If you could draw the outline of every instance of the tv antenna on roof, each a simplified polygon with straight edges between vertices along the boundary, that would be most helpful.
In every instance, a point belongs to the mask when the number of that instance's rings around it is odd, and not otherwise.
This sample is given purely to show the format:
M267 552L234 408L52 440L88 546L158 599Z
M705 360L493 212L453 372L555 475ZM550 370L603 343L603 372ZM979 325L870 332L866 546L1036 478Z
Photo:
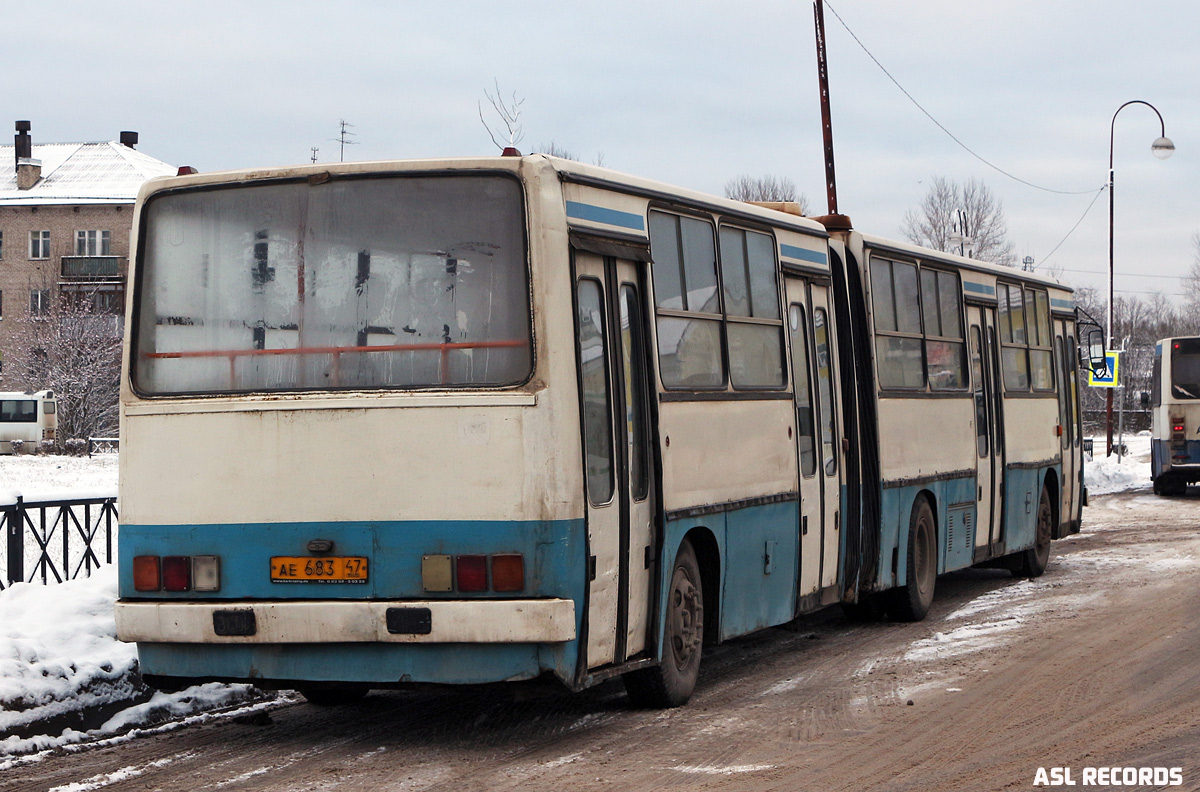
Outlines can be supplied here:
M355 126L340 118L340 132L339 137L331 140L340 144L339 162L344 162L344 150L346 145L358 145L357 141L348 140L348 136L356 136L356 133L350 132L347 128Z

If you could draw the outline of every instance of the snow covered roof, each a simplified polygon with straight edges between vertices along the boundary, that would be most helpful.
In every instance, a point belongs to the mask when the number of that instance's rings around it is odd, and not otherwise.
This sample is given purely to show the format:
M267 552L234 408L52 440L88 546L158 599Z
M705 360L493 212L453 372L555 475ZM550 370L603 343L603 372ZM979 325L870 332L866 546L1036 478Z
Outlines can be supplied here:
M41 179L28 190L18 190L14 145L0 145L0 206L77 204L133 203L141 186L146 180L158 176L176 174L176 168L120 143L111 141L95 143L56 143L32 146L32 159L41 162Z

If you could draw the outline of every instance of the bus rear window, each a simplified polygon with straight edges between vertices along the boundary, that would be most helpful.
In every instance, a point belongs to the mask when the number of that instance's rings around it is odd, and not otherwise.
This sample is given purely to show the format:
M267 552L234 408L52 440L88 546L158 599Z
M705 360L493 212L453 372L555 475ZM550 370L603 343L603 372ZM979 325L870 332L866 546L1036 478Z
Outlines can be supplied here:
M1200 339L1183 339L1172 342L1171 374L1172 397L1178 399L1200 399Z
M254 184L165 193L151 199L144 211L134 349L134 385L145 394L174 394L349 389L472 387L515 385L527 379L532 369L529 288L521 189L517 180L501 175L444 176L433 175Z

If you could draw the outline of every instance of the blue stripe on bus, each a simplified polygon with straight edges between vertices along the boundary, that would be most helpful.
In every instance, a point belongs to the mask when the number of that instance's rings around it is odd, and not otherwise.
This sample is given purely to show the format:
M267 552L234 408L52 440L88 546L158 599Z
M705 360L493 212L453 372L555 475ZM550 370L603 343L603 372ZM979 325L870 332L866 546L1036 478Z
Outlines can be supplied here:
M996 291L994 287L984 284L975 283L963 280L963 290L992 297L996 296Z
M568 217L593 222L641 231L645 230L644 219L640 215L595 205L572 201L566 201L566 213Z
M319 599L344 600L387 599L447 599L494 598L496 594L428 593L421 590L421 556L427 554L463 554L524 553L526 590L520 596L569 598L575 602L577 636L582 634L586 584L585 521L579 519L535 521L379 521L177 525L120 525L119 588L122 597L144 601L224 600L229 601ZM533 678L548 670L571 687L578 662L579 640L561 644L403 645L358 644L300 645L201 645L139 644L142 672L177 677L214 677L377 682L404 681L458 684ZM134 592L131 560L138 555L202 555L217 554L221 559L221 590L212 594ZM369 557L367 584L270 583L271 556L307 556L307 542L319 538L334 541L333 555Z
M119 588L121 597L186 600L195 594L160 592L148 596L133 589L132 558L141 555L219 555L221 559L221 590L204 596L210 599L262 599L285 600L319 598L338 599L461 598L476 595L424 593L421 578L422 555L523 553L528 595L572 598L581 604L584 578L584 520L532 521L368 521L174 525L119 525ZM271 583L269 559L273 556L308 556L307 543L315 539L332 540L334 556L363 556L369 558L368 581L364 584Z
M288 680L379 683L396 682L426 682L444 684L476 684L537 678L544 668L552 668L568 686L575 673L576 641L559 650L562 659L548 666L538 655L550 656L545 647L534 644L394 644L390 643L241 645L233 644L183 644L141 643L138 647L140 673L174 677Z
M1051 303L1052 307L1067 309L1074 309L1074 304L1073 300L1056 299L1052 298Z
M781 255L785 258L788 258L818 264L823 266L827 264L828 259L826 253L819 251L814 251L787 244L780 244Z

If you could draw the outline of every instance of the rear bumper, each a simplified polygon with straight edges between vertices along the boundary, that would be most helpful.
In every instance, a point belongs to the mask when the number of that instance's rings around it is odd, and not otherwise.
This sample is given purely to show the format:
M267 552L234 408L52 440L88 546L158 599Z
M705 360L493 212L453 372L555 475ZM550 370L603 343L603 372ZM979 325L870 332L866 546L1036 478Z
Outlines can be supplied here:
M117 602L115 608L117 636L121 641L166 644L325 644L329 643L470 644L564 643L576 637L575 602L564 599L530 600L418 601L274 601L246 603ZM217 623L231 618L240 626L251 625L237 631L244 634L218 634ZM412 618L395 618L398 610L406 617L418 615L416 627Z

